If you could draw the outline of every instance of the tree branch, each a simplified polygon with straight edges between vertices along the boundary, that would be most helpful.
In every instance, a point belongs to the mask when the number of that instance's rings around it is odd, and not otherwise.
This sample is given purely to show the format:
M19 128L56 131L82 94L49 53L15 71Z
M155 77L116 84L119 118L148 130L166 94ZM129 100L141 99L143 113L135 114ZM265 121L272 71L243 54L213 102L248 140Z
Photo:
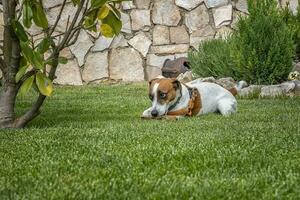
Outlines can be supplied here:
M66 4L66 1L68 0L64 0L61 7L59 14L56 19L56 20L52 28L50 29L49 34L49 35L53 35L52 34L55 30L61 17L63 11Z
M69 38L73 40L72 41L68 40L65 45L64 47L69 47L76 43L77 40L80 34L80 30L74 31L74 34L72 35L73 36Z
M36 101L28 111L22 116L15 121L15 127L17 128L21 128L26 126L29 122L40 114L40 108L43 104L46 98L47 97L39 93L39 95ZM49 74L49 79L52 80L53 80L58 63L59 52L53 52L53 59L55 59L55 62L51 68Z
M81 28L83 27L79 26L75 28L74 27L72 34L71 32L70 36L66 42L65 46L63 47L68 47L74 44L77 40L79 36Z
M59 33L59 34L52 36L48 36L53 39L54 39L61 36L65 34L66 33Z
M80 32L81 28L82 30L82 25L85 18L84 17L88 11L88 5L89 1L86 1L86 4L83 12L83 16L80 20L77 27L73 28L73 30L71 31L73 31L70 35L70 36L66 42L64 47L68 47L74 44L77 40L79 36ZM75 34L75 38L74 36Z
M18 91L21 86L28 78L36 73L36 71L37 70L33 69L29 71L24 74L21 78L17 84L17 90L18 88Z
M15 123L15 127L18 128L22 128L26 126L29 122L40 114L40 110L39 110L43 103L46 97L40 94L37 99L36 101L29 111L28 111L21 117L17 119L16 119Z
M82 0L78 6L77 10L74 17L71 22L70 26L67 26L67 29L61 42L57 45L53 44L51 45L53 50L52 54L50 55L49 59L53 59L53 63L50 70L48 77L51 81L54 79L56 70L58 65L59 52L66 46L66 44L70 42L70 40L76 36L74 40L71 42L76 41L80 31L81 25L84 19L84 15L83 16L79 23L79 24L78 28L74 28L76 24L78 18L81 12L86 1L87 0ZM33 119L40 114L40 108L47 97L39 93L39 95L36 101L28 111L22 116L15 121L15 126L18 128L24 127L28 123ZM60 13L55 23L55 26L49 31L50 30L45 30L45 32L49 38L51 35L54 31L56 26L57 26L59 19L63 9L61 9ZM30 76L34 71L30 71L23 76ZM86 7L84 12L85 13L87 8ZM66 1L67 0L64 0L64 5Z
M80 13L82 10L83 6L85 2L85 0L81 0L79 5L75 14L74 18L73 18L71 23L67 31L66 32L64 37L61 42L58 46L58 51L62 50L65 46L65 45L68 40L73 29L74 28Z
M3 73L5 71L3 70L7 68L7 66L3 59L0 57L0 69Z

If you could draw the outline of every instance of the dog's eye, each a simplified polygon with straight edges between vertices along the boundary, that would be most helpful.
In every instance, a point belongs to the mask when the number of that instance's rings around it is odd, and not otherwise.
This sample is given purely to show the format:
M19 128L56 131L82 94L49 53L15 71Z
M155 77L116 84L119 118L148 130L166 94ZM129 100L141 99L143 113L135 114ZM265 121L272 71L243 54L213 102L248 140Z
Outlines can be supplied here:
M167 97L167 94L165 93L160 93L160 98L163 99Z
M149 95L149 99L152 101L154 97L152 96L154 95Z

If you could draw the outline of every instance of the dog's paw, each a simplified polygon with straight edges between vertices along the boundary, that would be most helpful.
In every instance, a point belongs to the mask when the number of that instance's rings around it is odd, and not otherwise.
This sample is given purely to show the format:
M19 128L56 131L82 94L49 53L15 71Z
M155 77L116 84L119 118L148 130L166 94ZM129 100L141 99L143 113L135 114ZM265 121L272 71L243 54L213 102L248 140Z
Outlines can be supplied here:
M183 116L178 116L170 115L167 115L163 116L163 119L168 120L177 120L182 119L185 117Z
M146 110L142 113L141 118L144 119L151 119L152 117L151 113L151 109L150 108Z
M152 117L141 115L140 118L145 120L150 119L154 119Z

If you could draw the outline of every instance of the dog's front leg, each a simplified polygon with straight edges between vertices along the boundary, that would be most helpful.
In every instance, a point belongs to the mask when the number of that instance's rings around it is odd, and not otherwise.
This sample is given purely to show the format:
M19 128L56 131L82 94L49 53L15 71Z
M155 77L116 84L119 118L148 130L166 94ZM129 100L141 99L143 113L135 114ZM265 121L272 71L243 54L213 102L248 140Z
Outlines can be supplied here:
M185 109L181 109L176 111L171 111L166 114L164 118L168 120L177 120L185 118L183 117L187 115L188 115L189 111L188 109L184 108Z
M146 119L152 119L151 111L152 107L149 108L142 113L141 118Z
M185 108L175 111L171 111L167 113L167 115L172 116L183 116L188 115L189 111L189 109Z
M162 118L168 120L177 120L182 119L185 117L181 115L182 116L178 115L166 115Z

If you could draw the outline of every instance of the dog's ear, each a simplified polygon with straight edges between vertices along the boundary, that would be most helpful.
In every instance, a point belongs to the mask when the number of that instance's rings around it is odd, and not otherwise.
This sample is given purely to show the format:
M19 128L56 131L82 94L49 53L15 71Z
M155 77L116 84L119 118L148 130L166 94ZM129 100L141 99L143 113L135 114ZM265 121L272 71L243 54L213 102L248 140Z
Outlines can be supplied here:
M179 81L176 79L172 79L172 83L174 88L176 89L174 90L180 89L181 91L181 85L180 81Z
M149 81L149 87L153 82L153 81L157 80L157 78L155 78Z
M149 81L149 86L155 81L159 79L164 78L163 76L158 76Z

